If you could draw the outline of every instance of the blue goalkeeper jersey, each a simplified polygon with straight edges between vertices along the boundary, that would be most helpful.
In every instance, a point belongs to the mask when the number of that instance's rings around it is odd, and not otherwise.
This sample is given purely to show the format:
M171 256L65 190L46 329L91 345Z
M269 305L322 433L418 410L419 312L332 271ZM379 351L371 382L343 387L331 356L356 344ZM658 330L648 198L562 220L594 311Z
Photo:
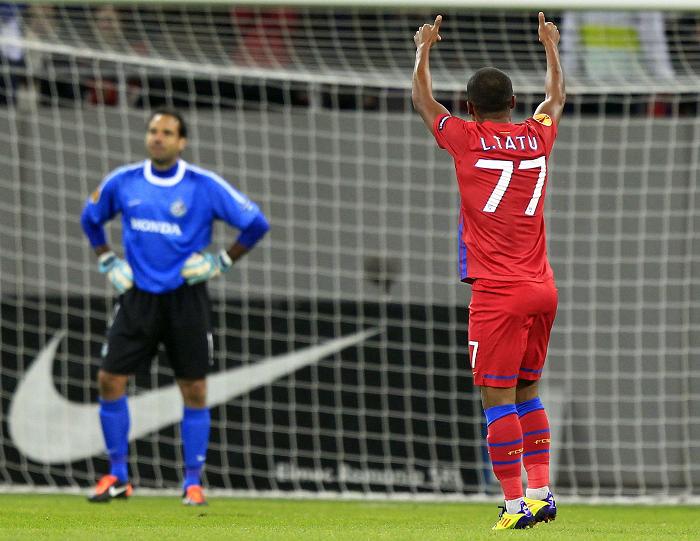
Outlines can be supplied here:
M107 243L101 226L120 212L122 216L123 245L125 256L133 271L134 282L138 288L153 293L162 293L176 289L185 283L180 273L185 261L193 252L202 251L211 243L213 220L221 220L240 230L245 230L261 213L258 206L216 174L180 160L166 176L152 169L150 159L140 163L122 167L110 173L88 199L81 218L85 230L94 246Z

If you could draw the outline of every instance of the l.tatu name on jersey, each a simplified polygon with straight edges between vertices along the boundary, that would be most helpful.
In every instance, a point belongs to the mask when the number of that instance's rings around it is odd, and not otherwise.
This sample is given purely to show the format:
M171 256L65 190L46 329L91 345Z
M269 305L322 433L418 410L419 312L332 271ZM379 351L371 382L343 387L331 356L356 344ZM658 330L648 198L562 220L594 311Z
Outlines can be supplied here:
M495 150L493 149L518 150L525 150L528 148L534 151L538 150L538 142L536 137L532 136L516 136L504 135L500 136L492 135L485 137L480 137L481 146L484 151ZM490 139L489 143L486 139Z

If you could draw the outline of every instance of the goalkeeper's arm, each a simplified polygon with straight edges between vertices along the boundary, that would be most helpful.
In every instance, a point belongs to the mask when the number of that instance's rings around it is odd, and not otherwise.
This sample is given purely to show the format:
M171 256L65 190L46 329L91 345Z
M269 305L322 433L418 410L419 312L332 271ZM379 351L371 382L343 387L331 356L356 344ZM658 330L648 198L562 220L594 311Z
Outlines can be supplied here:
M220 250L218 254L204 253L194 253L188 258L183 267L181 273L189 285L203 282L229 270L235 261L239 259L249 251L269 230L270 226L262 212L258 212L252 221L240 234L237 240L226 250Z
M81 216L81 225L93 248L98 258L98 268L101 273L106 274L108 278L115 288L120 294L125 292L133 286L133 274L130 265L124 260L116 256L107 242L105 232L103 226L95 221L88 210L87 205Z
M227 252L233 263L254 247L265 234L269 231L270 227L269 223L262 212L258 213L247 227L240 234L235 243L231 245Z

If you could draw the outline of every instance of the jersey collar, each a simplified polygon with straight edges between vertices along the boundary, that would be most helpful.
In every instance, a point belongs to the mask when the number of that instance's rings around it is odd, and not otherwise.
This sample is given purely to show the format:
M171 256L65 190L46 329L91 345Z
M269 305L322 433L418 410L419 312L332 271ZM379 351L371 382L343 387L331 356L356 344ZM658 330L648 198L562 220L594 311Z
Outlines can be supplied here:
M152 164L151 160L146 160L144 163L144 167L143 171L145 179L150 183L158 186L167 187L174 186L182 180L186 172L187 164L188 163L181 159L178 162L177 170L173 176L164 178L154 175L152 171Z

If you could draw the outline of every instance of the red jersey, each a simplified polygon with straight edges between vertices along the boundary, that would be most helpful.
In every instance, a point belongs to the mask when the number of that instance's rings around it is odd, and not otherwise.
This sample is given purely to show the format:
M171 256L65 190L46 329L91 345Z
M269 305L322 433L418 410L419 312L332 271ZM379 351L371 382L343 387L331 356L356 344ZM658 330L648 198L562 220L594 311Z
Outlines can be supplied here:
M557 133L557 126L547 114L539 114L521 123L472 122L448 115L437 116L433 126L433 132L439 146L449 152L454 159L461 200L459 234L459 263L461 280L471 282L479 277L505 281L543 281L554 278L547 256L544 215L543 210L547 183L549 158Z

